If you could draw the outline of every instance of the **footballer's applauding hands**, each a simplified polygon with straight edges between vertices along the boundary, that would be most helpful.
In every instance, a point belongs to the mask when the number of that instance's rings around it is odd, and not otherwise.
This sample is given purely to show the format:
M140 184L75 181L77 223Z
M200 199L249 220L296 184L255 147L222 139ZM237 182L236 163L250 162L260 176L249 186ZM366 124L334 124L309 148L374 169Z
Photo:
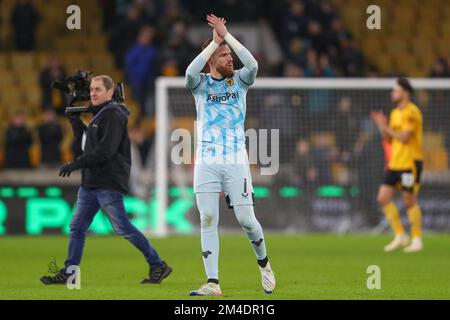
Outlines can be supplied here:
M203 50L186 69L186 85L195 98L197 114L197 130L198 134L194 180L194 190L201 220L201 243L203 260L207 278L207 283L197 290L191 291L189 295L212 296L222 295L219 285L218 265L219 249L218 229L220 192L224 191L229 207L234 209L234 213L240 225L246 233L256 256L261 274L263 290L267 293L272 293L275 287L275 277L268 261L263 231L254 213L253 200L253 189L245 141L244 125L246 109L246 93L256 77L258 66L257 62L247 49L226 30L225 20L214 15L207 15L208 25L213 28L213 38L204 43ZM234 70L232 49L245 66L239 70ZM207 63L211 73L201 73Z

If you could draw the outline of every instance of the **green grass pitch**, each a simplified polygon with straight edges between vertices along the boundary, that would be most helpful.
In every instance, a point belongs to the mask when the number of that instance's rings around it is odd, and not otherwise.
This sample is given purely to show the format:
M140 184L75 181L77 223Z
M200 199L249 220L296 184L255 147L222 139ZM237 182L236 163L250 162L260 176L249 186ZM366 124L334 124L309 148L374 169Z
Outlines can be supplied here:
M220 274L223 297L213 299L450 299L450 235L429 235L424 237L425 251L409 255L402 252L384 253L382 249L392 236L348 235L344 236L315 234L300 235L296 236L268 234L266 238L270 260L277 276L277 289L271 296L263 293L260 283L260 277L253 253L244 235L221 235ZM200 286L205 279L198 236L175 236L151 240L164 259L173 267L175 272L160 285L140 285L140 281L148 272L145 261L139 252L127 241L118 237L100 237L88 236L81 268L81 290L69 290L64 286L44 286L39 281L39 277L47 272L47 264L54 256L61 266L64 260L68 241L66 237L0 237L0 299L193 299L186 294ZM370 265L378 265L381 269L381 290L369 290L366 285L369 275L366 268Z

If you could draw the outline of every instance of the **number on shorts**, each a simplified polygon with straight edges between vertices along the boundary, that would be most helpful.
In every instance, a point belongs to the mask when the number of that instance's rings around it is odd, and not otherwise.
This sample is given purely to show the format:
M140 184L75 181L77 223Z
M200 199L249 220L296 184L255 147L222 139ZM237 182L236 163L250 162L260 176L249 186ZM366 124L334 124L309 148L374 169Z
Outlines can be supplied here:
M414 177L413 173L403 173L401 176L401 185L404 187L410 188L414 186Z

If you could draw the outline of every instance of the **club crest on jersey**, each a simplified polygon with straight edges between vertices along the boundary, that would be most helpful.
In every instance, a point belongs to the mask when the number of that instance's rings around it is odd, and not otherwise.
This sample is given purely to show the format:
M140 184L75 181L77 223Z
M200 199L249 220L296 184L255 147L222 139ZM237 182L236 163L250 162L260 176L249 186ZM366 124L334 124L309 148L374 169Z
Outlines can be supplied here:
M232 86L234 84L234 80L232 79L227 79L226 82L228 86Z
M209 101L214 102L223 102L228 100L237 98L238 97L238 93L236 92L228 92L222 95L209 94L206 101L209 102Z

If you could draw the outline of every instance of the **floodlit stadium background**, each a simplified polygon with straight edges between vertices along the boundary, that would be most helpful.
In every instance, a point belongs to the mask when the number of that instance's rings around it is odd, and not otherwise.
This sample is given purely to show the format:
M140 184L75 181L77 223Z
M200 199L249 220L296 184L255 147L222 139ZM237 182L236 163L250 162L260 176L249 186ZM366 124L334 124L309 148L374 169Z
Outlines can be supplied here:
M59 164L69 161L80 151L72 146L72 132L63 111L61 94L49 89L50 79L59 62L68 75L79 69L91 70L96 74L109 74L116 82L125 81L126 105L131 109L130 136L133 142L133 165L130 194L125 202L135 226L152 233L158 229L157 216L155 158L158 152L155 147L155 81L158 76L182 77L186 66L199 51L201 43L212 33L203 20L209 11L227 18L229 28L250 50L259 61L258 78L270 77L274 88L250 89L247 102L247 128L280 129L280 172L274 177L257 176L258 166L253 167L257 215L266 229L281 232L329 231L339 232L388 230L375 201L377 189L382 178L384 159L381 138L369 118L370 109L380 109L389 112L389 88L356 89L347 78L377 78L403 75L416 78L450 78L450 5L444 0L398 0L372 1L358 0L250 1L229 0L215 1L75 1L46 0L24 1L0 0L0 234L66 234L74 206L80 174L64 180L57 175ZM450 231L450 179L449 166L450 134L450 90L445 79L426 83L427 89L418 89L414 98L424 114L425 169L420 201L424 214L425 230ZM177 166L169 163L167 222L169 232L192 233L199 226L192 188L192 165ZM167 110L171 128L193 129L195 110L193 98L183 86L167 88L170 97ZM368 30L366 9L369 4L381 6L382 30ZM68 30L66 9L73 1L81 8L81 30ZM347 82L347 88L300 88L311 78ZM97 215L90 229L97 234L113 233L104 215ZM222 201L221 228L232 230L239 228L231 212L226 210ZM20 124L23 115L29 135L8 129L14 121ZM284 88L277 83L282 78L288 78L300 87ZM140 41L150 43L145 51L134 46L139 33ZM15 9L15 3L31 3L34 8ZM57 113L56 121L52 119L51 109Z

